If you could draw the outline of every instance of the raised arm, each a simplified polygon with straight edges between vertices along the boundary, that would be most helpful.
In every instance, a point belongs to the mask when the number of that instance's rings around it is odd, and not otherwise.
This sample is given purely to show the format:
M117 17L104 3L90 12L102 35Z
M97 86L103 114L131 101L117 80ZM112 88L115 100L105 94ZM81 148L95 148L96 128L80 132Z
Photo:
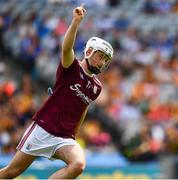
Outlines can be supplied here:
M62 46L62 63L63 67L68 68L72 63L74 59L74 53L73 48L75 41L76 36L80 23L84 17L86 12L85 8L83 3L82 5L78 7L73 10L73 18L71 23L64 37L63 43Z

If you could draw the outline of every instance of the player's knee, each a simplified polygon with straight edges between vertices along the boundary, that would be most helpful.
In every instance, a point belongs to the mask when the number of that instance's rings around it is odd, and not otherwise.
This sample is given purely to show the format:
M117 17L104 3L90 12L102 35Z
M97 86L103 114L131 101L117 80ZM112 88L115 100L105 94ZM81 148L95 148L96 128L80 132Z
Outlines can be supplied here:
M85 161L78 161L72 164L72 166L74 171L77 175L81 174L84 170L86 165Z

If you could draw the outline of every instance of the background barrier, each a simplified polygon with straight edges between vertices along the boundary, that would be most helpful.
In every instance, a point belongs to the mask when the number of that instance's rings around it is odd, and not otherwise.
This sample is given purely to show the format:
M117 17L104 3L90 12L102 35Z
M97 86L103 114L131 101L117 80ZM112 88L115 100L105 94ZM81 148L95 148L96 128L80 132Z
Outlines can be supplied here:
M84 172L79 178L80 179L126 179L130 178L137 179L147 179L160 178L161 176L160 167L159 163L155 162L145 163L130 163L117 153L107 154L97 153L94 153L87 155L87 166ZM20 176L16 179L44 179L57 170L65 165L62 161L50 161L47 159L43 158L39 158ZM12 156L1 156L0 159L1 159L0 164L0 168L4 166L11 160Z

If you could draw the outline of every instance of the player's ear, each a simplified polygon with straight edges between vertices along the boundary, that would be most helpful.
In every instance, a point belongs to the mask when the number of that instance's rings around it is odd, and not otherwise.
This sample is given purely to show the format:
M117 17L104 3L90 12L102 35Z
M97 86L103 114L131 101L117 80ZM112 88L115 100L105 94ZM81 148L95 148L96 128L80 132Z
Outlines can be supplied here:
M89 47L86 52L86 55L89 56L91 56L89 55L93 52L93 48L91 47Z

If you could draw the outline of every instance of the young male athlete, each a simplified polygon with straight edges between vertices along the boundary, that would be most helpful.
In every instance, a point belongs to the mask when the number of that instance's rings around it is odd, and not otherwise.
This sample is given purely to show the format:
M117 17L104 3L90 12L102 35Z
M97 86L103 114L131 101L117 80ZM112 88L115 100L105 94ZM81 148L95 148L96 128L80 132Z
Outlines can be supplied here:
M81 6L74 9L73 12L73 19L65 35L62 47L62 56L56 74L56 82L54 86L52 95L48 99L39 111L32 118L33 122L24 134L17 148L17 151L14 157L8 166L0 170L0 179L7 178L14 178L21 174L28 167L29 167L36 157L41 156L51 159L53 158L62 160L66 163L66 167L60 169L49 177L51 179L56 179L75 178L83 172L86 163L83 150L75 140L76 133L86 114L88 105L97 98L101 91L101 85L95 74L101 73L109 64L113 55L113 50L110 44L100 38L94 37L88 40L84 53L84 58L82 62L79 62L74 56L73 48L78 28L86 13L83 3Z

